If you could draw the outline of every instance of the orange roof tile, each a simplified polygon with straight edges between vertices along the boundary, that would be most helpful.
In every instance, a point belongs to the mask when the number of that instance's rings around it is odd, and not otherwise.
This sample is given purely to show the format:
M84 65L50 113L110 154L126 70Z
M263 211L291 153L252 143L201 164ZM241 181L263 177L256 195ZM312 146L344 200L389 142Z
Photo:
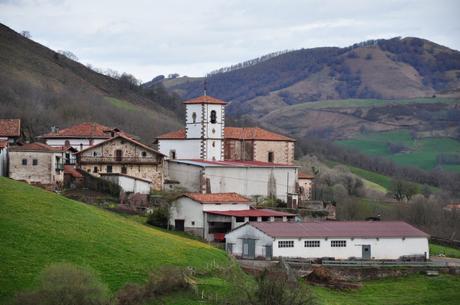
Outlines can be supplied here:
M298 177L300 179L314 179L315 177L315 176L310 174L299 172Z
M18 151L25 151L46 152L59 152L63 151L62 149L50 146L46 144L38 142L33 142L35 143L28 143L21 145L15 146L11 146L10 149L11 152Z
M272 132L266 130L258 127L247 127L243 128L235 127L224 127L224 139L249 140L254 140L277 141L288 141L293 142L296 140L291 138ZM180 130L169 132L164 134L157 137L157 139L185 139L186 136L185 129L180 129Z
M224 105L227 103L222 100L209 96L202 96L195 98L185 101L184 104L209 104L220 105Z
M118 133L122 133L128 136L133 137L123 132L120 132L118 129L105 126L97 123L91 122L85 122L80 124L74 125L70 127L62 129L56 132L51 132L41 136L41 138L88 138L107 139L111 137L111 132L114 131Z
M252 201L248 198L243 196L236 193L213 193L209 194L197 193L185 193L184 196L194 200L203 204L218 203L249 203Z
M0 119L0 136L5 137L20 137L21 121L20 119Z

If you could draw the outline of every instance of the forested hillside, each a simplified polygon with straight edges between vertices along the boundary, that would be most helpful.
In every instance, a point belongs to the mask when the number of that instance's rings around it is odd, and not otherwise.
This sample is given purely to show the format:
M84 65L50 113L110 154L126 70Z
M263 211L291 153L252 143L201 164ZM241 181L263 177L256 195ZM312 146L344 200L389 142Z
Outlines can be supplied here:
M179 127L178 113L181 102L179 98L166 92L160 84L143 90L136 79L127 73L108 76L97 72L62 54L47 48L31 40L0 24L0 118L21 118L23 130L27 137L33 137L49 131L51 125L62 127L85 121L95 121L105 125L117 127L139 136L150 142L155 135Z

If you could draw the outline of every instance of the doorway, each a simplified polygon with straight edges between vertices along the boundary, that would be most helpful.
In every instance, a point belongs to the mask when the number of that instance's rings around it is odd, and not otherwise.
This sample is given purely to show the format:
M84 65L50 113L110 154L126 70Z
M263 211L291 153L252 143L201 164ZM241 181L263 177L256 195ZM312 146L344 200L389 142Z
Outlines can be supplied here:
M175 222L175 230L178 231L184 231L184 220L182 220L176 219Z
M243 258L248 259L254 259L255 257L255 240L253 239L243 239Z
M362 245L362 259L370 259L371 257L371 246L369 245Z

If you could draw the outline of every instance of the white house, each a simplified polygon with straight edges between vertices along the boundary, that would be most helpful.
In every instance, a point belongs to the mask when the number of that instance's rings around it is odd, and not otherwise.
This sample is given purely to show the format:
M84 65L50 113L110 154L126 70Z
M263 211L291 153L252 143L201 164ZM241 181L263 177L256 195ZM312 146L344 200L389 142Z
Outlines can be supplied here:
M235 192L247 197L256 196L274 196L282 200L287 201L287 194L296 193L297 183L297 166L254 161L217 161L195 160L168 160L168 172L169 178L179 182L181 186L191 192L223 193L230 192Z
M240 257L252 259L257 258L287 257L298 258L313 258L332 257L336 259L347 259L351 258L384 260L382 259L396 260L404 256L422 256L428 259L429 255L428 239L429 235L404 222L398 221L324 221L320 222L296 223L255 223L251 222L237 228L225 235L227 251L233 255Z
M292 214L265 209L253 209L250 199L235 193L216 193L212 194L192 193L186 193L175 201L172 206L171 211L170 225L179 231L186 231L201 237L209 241L223 241L226 233L248 221L286 221L291 220L296 216Z

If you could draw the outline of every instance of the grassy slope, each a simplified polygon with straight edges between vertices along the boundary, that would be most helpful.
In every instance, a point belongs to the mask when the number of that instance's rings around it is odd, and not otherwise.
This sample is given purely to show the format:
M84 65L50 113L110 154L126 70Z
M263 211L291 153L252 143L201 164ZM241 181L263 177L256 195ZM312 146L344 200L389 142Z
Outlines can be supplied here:
M441 152L446 153L458 153L460 150L460 142L456 140L447 138L425 138L413 141L410 136L409 131L405 130L395 131L367 134L354 139L348 140L336 141L340 144L350 148L356 149L368 155L385 157L392 160L398 164L418 167L426 170L430 170L436 166L436 160L437 154ZM391 154L386 146L388 142L403 144L411 149L411 151L403 153ZM451 170L459 170L460 166L447 166L446 169Z
M0 177L0 238L2 245L0 249L0 303L18 290L30 287L34 284L37 274L48 264L60 261L67 261L94 268L113 291L129 281L143 281L150 269L167 264L185 266L205 267L208 262L227 263L226 254L203 243L153 229L123 217L25 184Z
M455 248L444 246L436 244L430 244L430 255L438 255L442 254L448 257L456 258L460 258L460 250Z
M433 305L437 304L441 305L457 304L460 297L460 276L443 275L438 277L429 277L421 275L414 275L408 277L395 279L393 278L366 282L363 288L356 291L334 291L326 288L314 287L313 292L322 300L324 305L353 305L357 304L364 305L423 305L421 304Z

